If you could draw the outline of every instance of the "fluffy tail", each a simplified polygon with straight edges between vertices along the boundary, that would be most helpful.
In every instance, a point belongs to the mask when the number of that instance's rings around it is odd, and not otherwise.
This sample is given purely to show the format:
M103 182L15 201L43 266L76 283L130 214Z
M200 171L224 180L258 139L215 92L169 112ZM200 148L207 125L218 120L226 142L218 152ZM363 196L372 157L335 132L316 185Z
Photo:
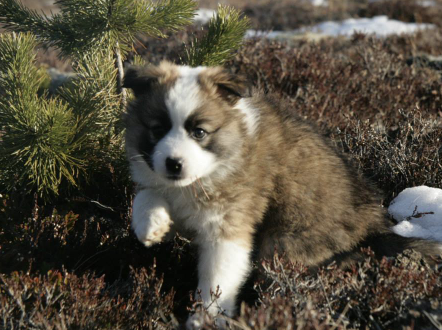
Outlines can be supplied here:
M365 247L370 247L374 252L376 256L380 257L384 256L393 257L408 249L412 249L420 253L427 262L432 265L440 262L440 258L442 254L442 243L434 241L417 238L403 237L391 231L386 232L373 235L368 237L364 243Z
M442 260L442 243L424 239L404 237L396 234L388 229L385 231L373 234L367 237L364 242L354 248L353 250L336 255L332 259L325 262L322 264L327 264L334 260L341 268L348 268L356 263L364 260L366 256L362 253L361 248L370 248L375 254L376 258L389 257L394 257L401 253L405 250L410 249L414 250L420 253L427 263L431 265L441 264Z

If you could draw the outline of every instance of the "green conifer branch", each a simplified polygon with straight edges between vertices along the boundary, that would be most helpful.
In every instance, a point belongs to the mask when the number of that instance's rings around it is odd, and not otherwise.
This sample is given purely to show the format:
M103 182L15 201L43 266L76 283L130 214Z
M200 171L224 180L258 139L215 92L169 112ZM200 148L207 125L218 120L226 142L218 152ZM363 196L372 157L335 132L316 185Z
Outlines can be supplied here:
M109 20L109 7L112 0L99 0L95 1L85 0L59 0L55 3L62 9L60 13L52 16L50 20L50 39L43 40L50 45L60 49L62 56L71 56L75 58L79 58L85 53L103 47L108 47L110 41Z
M27 8L19 2L15 0L2 0L0 3L0 22L5 28L19 32L24 32L35 31L35 35L41 36L45 38L49 37L48 33L49 19L44 14L40 14L33 10Z
M163 0L155 1L139 0L134 2L133 0L118 0L112 8L109 20L109 29L112 40L118 41L123 55L129 50L132 43L138 33L156 37L166 37L165 31L176 31L191 23L194 16L197 5L194 0Z
M68 86L60 88L59 95L69 106L76 118L78 125L78 136L87 136L87 141L89 150L95 150L98 146L97 141L108 135L115 127L116 123L121 116L121 112L119 98L115 88L117 70L114 65L114 61L111 53L99 49L92 53L88 53L74 63L74 69L77 75L75 79Z
M132 33L139 31L152 36L165 37L163 30L176 31L191 23L195 14L197 3L192 0L160 0L156 2L141 1L136 3L135 16L135 21L132 27Z
M61 12L50 17L44 15L28 9L16 0L1 0L0 5L0 24L11 31L24 32L32 32L44 42L61 50L62 55L71 55L77 57L86 52L104 45L119 43L123 53L128 50L137 33L142 33L153 36L164 37L164 30L175 31L192 22L197 4L194 0L161 0L157 1L137 0L59 0L55 3L60 6Z
M78 172L82 170L84 163L76 157L81 142L76 136L76 120L66 104L57 99L40 98L37 94L39 83L42 78L41 72L35 65L35 56L32 50L36 45L36 38L29 34L14 34L1 34L0 39L0 90L2 94L0 101L0 121L1 125L0 162L1 183L9 190L16 188L28 191L33 191L45 198L58 192L61 182L66 181L74 184Z
M64 182L76 186L80 172L83 177L94 168L114 158L121 158L123 142L121 131L121 115L120 100L115 88L116 70L111 52L98 49L94 52L84 54L82 58L75 60L74 67L77 76L67 85L61 88L58 97L50 99L38 96L39 85L43 77L40 70L35 66L35 55L33 51L36 44L36 38L29 34L13 34L2 35L0 39L0 127L1 134L0 153L0 182L8 190L19 188L38 193L42 197L46 199L58 194L60 185Z
M241 17L241 12L231 7L219 5L216 15L210 20L207 35L200 40L193 41L190 48L186 49L186 58L185 62L189 65L194 67L201 65L211 66L220 65L231 58L233 50L238 49L242 43L244 35L250 24L247 17Z
M93 43L103 39L103 27L102 20L100 21L96 14L96 10L98 6L94 7L95 10L87 11L85 16L79 15L77 16L69 15L69 11L62 12L62 14L56 14L49 18L45 15L29 9L16 0L2 0L0 3L0 22L7 30L18 32L31 32L43 42L61 49L63 55L70 55L71 52L80 53L86 50ZM85 28L79 30L79 27L84 26L87 21L89 22L89 28L88 33L84 33Z

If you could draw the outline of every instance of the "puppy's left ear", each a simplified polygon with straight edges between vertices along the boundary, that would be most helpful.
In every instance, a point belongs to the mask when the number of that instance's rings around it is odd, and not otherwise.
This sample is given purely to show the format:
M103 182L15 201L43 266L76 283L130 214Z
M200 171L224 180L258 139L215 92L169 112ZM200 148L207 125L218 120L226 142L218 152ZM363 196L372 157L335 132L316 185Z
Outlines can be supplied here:
M222 98L232 105L236 103L239 99L249 97L251 96L251 86L248 80L243 75L237 74L233 74L224 69L218 67L213 70L209 70L207 76L201 76L203 85L212 86L217 94Z

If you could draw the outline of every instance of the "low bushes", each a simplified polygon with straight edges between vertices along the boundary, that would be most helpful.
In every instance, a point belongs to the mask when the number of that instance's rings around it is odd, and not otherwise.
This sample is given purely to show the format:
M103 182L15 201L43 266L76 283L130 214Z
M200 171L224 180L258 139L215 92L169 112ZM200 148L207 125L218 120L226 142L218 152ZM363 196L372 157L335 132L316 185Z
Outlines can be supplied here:
M147 249L137 242L130 228L130 209L132 188L118 178L122 175L111 166L102 175L91 178L88 189L74 193L73 198L44 205L36 198L23 198L18 190L0 198L0 329L177 329L185 320L192 305L192 290L196 288L195 252L189 243L182 238ZM385 207L397 193L407 187L423 184L442 188L442 96L441 71L425 62L416 61L417 55L442 55L442 30L436 29L409 36L393 36L382 40L358 34L351 39L335 38L312 43L305 40L293 40L288 44L262 40L250 40L227 66L235 72L246 74L257 88L276 94L295 113L317 124L353 162L382 189ZM300 265L292 265L277 257L256 267L257 276L250 280L242 294L245 301L232 325L241 329L431 329L441 323L442 305L442 271L430 268L411 252L396 260L375 261L367 250L367 260L346 273L331 266L311 275ZM136 50L154 63L165 57L178 63L183 52L182 43L198 30L193 28L165 41L145 38ZM43 55L39 62L57 63ZM213 320L209 319L206 328L214 328Z

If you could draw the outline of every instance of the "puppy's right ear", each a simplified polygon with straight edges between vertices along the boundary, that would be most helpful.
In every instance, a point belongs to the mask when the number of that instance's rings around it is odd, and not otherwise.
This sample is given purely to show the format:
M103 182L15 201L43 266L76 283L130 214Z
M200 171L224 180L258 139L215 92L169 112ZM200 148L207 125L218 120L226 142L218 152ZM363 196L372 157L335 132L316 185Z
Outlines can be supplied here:
M158 81L158 77L154 75L150 75L146 69L146 68L131 66L126 69L124 78L123 87L132 89L136 97L137 97L148 92L152 86L152 84Z

